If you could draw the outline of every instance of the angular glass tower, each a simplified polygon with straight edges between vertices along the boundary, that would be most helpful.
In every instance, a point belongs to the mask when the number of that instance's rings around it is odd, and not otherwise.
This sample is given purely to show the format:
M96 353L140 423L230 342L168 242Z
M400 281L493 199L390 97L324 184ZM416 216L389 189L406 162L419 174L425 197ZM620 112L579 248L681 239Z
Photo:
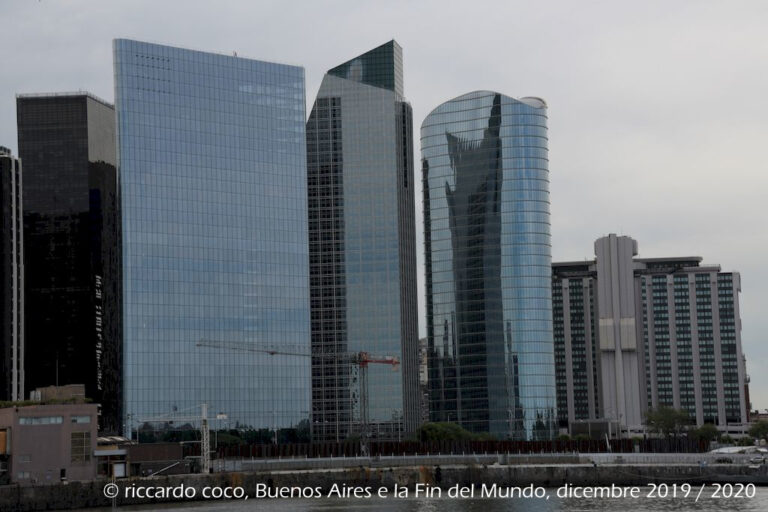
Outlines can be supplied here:
M86 92L18 95L17 102L18 148L24 167L23 194L24 198L26 390L53 385L84 384L87 397L101 404L99 431L117 433L120 428L120 371L121 367L119 222L115 135L115 113L114 106Z
M307 425L310 412L310 358L304 68L126 40L115 40L114 51L120 182L123 218L124 292L124 389L126 422L136 426L144 419L186 410L185 416L199 414L199 405L206 402L212 414L225 413L230 427L284 429Z
M368 433L377 439L397 439L416 428L418 420L418 349L416 293L412 126L412 110L403 97L402 50L393 40L332 69L325 75L307 123L307 142L313 367L312 389L313 439L335 441L359 435L362 423L360 374L344 355L361 351L376 355L398 357L402 363L396 372L390 366L373 364L368 367Z
M421 132L427 286L427 320L430 411L432 421L453 421L474 432L487 432L501 439L551 439L555 424L555 388L551 294L551 257L546 103L536 98L514 99L494 92L478 91L455 98L435 108L423 122Z

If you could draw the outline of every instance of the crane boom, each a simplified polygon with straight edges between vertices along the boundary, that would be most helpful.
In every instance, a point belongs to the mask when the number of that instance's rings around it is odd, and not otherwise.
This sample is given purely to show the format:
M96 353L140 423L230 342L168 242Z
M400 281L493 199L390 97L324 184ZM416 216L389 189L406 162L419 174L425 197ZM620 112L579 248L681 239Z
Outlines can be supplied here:
M311 357L312 355L307 353L293 352L262 348L260 347L245 343L229 342L225 342L206 339L200 339L195 345L199 347L222 348L244 351L263 353L271 355L288 355L304 357Z
M368 444L368 435L369 416L367 368L369 364L379 364L390 365L393 371L398 369L400 362L399 358L392 356L384 356L372 355L365 351L355 352L347 352L335 354L313 354L269 349L242 342L231 342L206 339L200 339L195 345L199 347L219 348L268 354L269 356L281 355L317 358L340 359L344 362L356 365L359 369L361 432L361 451L363 456L369 455Z

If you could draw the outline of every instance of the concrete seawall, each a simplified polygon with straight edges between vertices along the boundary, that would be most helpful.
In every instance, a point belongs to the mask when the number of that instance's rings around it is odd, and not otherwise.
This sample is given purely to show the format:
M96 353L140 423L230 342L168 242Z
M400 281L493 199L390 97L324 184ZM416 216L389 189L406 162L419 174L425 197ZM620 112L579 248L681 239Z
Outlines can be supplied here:
M643 485L649 483L671 483L768 482L768 466L753 467L731 464L701 466L692 464L641 465L637 464L608 464L595 466L590 464L510 465L465 465L438 466L362 467L322 470L318 469L181 475L138 479L119 480L117 484L119 491L115 501L118 506L168 502L193 501L188 498L155 499L132 497L132 489L152 487L169 489L183 486L190 493L194 490L195 500L202 500L203 489L214 487L241 487L248 496L253 497L259 483L271 488L298 487L320 488L326 494L334 484L374 488L385 487L392 489L396 485L411 488L420 483L448 488L454 485L487 484L491 485L559 487L567 483L578 486L617 485ZM57 509L72 509L113 505L112 501L104 496L104 488L109 482L105 480L38 486L0 486L0 511L29 511Z

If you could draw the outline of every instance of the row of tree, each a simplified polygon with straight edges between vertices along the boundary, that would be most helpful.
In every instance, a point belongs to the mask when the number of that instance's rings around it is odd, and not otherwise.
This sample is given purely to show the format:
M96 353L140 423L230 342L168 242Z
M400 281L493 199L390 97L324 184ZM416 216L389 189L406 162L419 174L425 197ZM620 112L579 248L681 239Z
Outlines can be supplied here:
M714 424L705 424L699 427L692 426L692 421L688 411L662 406L646 412L646 425L650 431L668 438L686 437L705 441L709 443L716 440L724 444L737 444L745 446L754 445L755 439L768 441L768 421L762 420L754 423L749 430L747 437L743 437L736 441L727 434L722 434ZM416 439L420 441L472 441L495 440L490 434L476 434L468 431L457 424L445 422L423 424L416 432ZM582 435L572 438L568 436L560 436L561 440L574 440L589 439Z
M748 432L748 437L741 437L737 443L727 434L721 434L714 424L705 424L699 427L693 427L691 418L687 411L664 406L649 410L646 414L646 425L650 431L668 437L678 437L683 435L703 440L709 443L716 440L724 444L736 444L747 446L753 445L755 439L768 441L768 421L763 420L753 423Z
M763 420L754 423L748 431L749 437L740 438L736 444L730 436L721 434L714 424L705 424L699 427L692 426L690 417L686 411L663 406L647 411L646 416L646 426L652 432L668 438L686 437L705 441L709 443L716 440L724 444L753 445L755 439L768 441L768 421ZM217 445L262 444L274 443L277 436L277 443L310 443L309 423L305 419L296 428L275 430L265 429L223 429L211 433ZM445 422L424 423L416 432L413 440L425 442L434 441L494 441L495 437L486 433L472 433L455 423ZM199 431L191 425L154 427L148 423L139 428L139 442L174 442L199 440ZM582 435L572 438L568 436L560 436L559 440L588 440L587 436Z

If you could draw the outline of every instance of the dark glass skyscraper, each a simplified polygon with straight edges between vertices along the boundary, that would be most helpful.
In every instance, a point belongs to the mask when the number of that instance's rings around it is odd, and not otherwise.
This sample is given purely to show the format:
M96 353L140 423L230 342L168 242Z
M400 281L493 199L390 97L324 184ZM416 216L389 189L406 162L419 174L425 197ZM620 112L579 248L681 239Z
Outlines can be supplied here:
M124 259L124 391L126 420L135 427L145 419L187 410L187 417L204 402L212 413L227 413L230 426L274 429L307 425L310 412L310 362L304 74L303 68L127 40L115 40L114 47Z
M115 119L113 106L85 92L43 95L20 95L17 99L18 143L20 156L24 164L23 196L25 261L26 390L49 385L78 383L85 384L88 397L101 404L100 430L115 432L119 429L120 363L119 219L116 183Z
M0 400L24 400L24 316L23 285L24 279L23 246L22 177L21 162L12 155L9 149L0 146L0 320Z
M439 106L426 117L421 129L427 283L427 323L431 420L456 422L473 432L487 432L500 438L525 439L550 439L555 425L555 389L551 295L551 257L546 103L536 98L514 99L494 92L480 91L463 95Z
M397 373L390 367L375 364L369 367L368 403L369 433L377 439L396 439L416 428L419 418L417 305L416 296L412 126L412 110L403 97L402 50L393 40L332 69L325 75L307 123L308 180L313 369L312 376L313 437L317 440L342 440L360 433L362 411L358 370L344 355L361 351L398 358L403 362Z

